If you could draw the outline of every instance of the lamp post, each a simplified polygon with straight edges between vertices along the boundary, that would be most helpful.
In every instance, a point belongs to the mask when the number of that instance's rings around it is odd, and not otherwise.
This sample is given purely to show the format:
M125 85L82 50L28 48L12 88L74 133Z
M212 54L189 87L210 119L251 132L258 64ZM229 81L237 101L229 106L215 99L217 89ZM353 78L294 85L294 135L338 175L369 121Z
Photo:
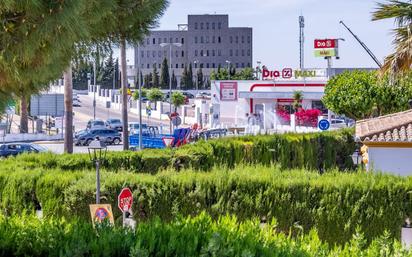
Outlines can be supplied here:
M197 65L199 62L200 61L196 60L194 62L196 70L196 90L197 92L198 90L198 69ZM195 93L197 94L198 92Z
M94 60L93 65L93 73L94 77L93 84L94 84L93 89L94 87L93 92L94 92L93 95L94 95L93 102L93 119L96 120L96 88L97 90L96 83L96 60Z
M141 86L140 67L140 47L138 43L137 48L137 63L136 67L138 79L137 77L138 84L139 96L139 107L138 105L139 111L139 150L142 150L142 109L142 103L141 105L142 99L142 90Z
M171 77L173 67L172 64L172 47L174 46L178 47L182 47L182 44L180 43L161 43L160 45L162 48L165 47L169 46L169 60L170 64L169 79L169 115L173 114L172 113L172 101L171 103L172 95L172 75ZM172 121L170 117L170 119L169 126L170 134L172 134Z
M227 60L226 59L226 63L228 64L228 80L230 80L230 75L231 61Z
M96 204L100 204L100 164L105 160L107 151L107 148L105 143L101 141L96 138L95 140L91 142L88 148L88 151L90 159L94 164L95 162L96 174Z

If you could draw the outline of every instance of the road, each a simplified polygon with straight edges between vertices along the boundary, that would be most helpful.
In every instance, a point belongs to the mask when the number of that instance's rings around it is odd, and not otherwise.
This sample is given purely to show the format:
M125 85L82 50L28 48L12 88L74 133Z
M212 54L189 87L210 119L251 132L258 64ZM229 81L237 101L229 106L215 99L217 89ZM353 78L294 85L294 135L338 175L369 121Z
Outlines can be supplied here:
M54 153L61 154L64 152L64 146L63 142L57 142L53 143L47 142L39 142L41 143L36 143L46 148L50 151ZM73 152L76 153L88 153L88 147L86 146L74 146ZM123 150L122 145L112 145L114 146L109 146L107 147L108 151L121 151Z
M93 118L93 98L89 96L85 95L78 95L81 102L82 107L74 107L74 125L76 131L83 129L85 129L88 121ZM114 118L121 119L121 111L116 109L109 108L105 108L102 102L97 101L96 108L96 119L108 120L108 118ZM168 121L162 121L151 118L149 119L143 116L142 118L142 122L148 124L158 126L162 125L167 127L169 123ZM128 117L130 122L138 122L140 117L136 114L129 112Z

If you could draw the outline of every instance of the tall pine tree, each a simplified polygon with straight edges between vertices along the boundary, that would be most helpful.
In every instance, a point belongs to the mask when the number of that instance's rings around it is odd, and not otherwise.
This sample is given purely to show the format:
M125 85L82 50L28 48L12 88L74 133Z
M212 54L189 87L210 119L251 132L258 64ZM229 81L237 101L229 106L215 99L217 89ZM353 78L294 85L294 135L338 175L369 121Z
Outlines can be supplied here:
M180 89L185 90L183 89L187 89L188 81L188 70L186 65L183 70L181 79L180 84Z
M153 65L152 81L152 87L155 88L159 88L159 75L157 69L156 64Z
M177 83L178 85L177 80L177 79L175 75L174 71L172 71L172 87L173 89L177 89Z
M202 68L199 68L197 72L197 88L195 89L199 89L203 88L204 82L203 83L204 79L203 76Z
M161 69L160 82L160 87L163 89L168 89L169 87L169 79L170 79L169 75L169 71L168 62L166 58L165 57L162 63Z
M194 88L193 83L193 74L192 65L190 62L188 71L187 76L187 84L186 89L192 89Z

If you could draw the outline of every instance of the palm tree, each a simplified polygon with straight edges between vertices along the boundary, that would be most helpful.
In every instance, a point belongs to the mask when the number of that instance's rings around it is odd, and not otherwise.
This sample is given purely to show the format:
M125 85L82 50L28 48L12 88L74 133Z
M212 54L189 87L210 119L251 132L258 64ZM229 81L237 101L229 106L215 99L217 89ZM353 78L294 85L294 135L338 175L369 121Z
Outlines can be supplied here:
M294 91L293 96L293 107L295 112L298 112L299 108L303 107L302 106L303 95L302 91Z
M395 18L397 28L393 29L394 35L393 43L395 46L395 52L386 57L384 66L382 67L383 71L402 72L410 70L412 63L412 36L411 32L412 26L412 5L410 1L406 2L397 0L391 0L387 3L378 3L378 8L373 14L372 21Z

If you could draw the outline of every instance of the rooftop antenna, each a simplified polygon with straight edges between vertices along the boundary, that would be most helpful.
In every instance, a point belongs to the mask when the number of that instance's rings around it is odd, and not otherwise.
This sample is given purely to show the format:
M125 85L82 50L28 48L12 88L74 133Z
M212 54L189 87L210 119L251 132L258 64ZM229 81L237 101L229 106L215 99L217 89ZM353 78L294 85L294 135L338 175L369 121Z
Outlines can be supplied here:
M303 70L304 70L304 26L305 28L304 16L300 15L302 16L299 16L299 28L300 32L299 37L299 42L300 60L300 69Z

